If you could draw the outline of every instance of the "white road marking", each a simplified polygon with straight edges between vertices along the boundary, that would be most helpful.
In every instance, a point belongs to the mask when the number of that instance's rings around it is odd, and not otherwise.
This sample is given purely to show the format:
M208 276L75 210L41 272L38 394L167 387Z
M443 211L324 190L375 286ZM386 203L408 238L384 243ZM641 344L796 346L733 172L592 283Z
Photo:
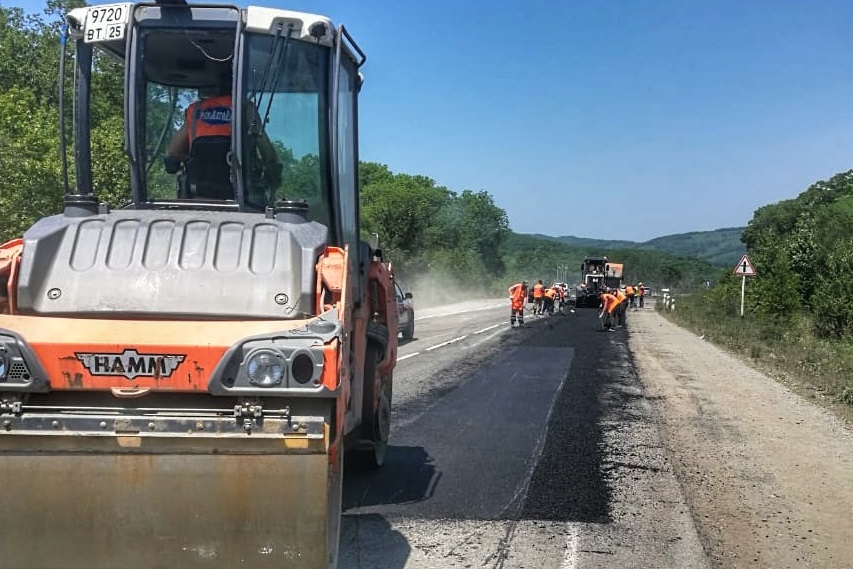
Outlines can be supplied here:
M503 305L490 305L490 306L468 309L451 312L435 314L423 316L416 316L414 321L417 321L434 318L440 317L451 316L458 314L467 314L471 312L486 310L493 310Z
M499 330L492 334L491 334L483 339L480 343L481 344L485 342L486 342L510 329L511 328L507 327Z
M577 524L569 523L567 525L566 548L564 558L560 569L573 569L577 568L578 556L579 529Z
M500 326L500 324L495 324L493 325L488 327L477 331L472 334L479 334L495 328L498 326Z
M438 348L454 343L463 339L467 337L467 335L463 335L463 336L458 337L442 343L426 348L426 351L431 351Z
M416 356L420 354L420 352L413 352L415 353L408 354L404 356L398 357L396 361L402 361L409 358Z

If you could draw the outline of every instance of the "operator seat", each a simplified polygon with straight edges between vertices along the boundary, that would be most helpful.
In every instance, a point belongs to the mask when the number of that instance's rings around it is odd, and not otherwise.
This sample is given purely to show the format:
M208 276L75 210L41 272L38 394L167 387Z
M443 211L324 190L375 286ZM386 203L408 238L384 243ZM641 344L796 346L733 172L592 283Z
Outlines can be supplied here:
M235 200L235 194L231 179L231 169L227 159L231 148L231 138L226 136L199 137L193 142L189 157L185 162L184 178L181 197L186 199L203 198L221 200Z

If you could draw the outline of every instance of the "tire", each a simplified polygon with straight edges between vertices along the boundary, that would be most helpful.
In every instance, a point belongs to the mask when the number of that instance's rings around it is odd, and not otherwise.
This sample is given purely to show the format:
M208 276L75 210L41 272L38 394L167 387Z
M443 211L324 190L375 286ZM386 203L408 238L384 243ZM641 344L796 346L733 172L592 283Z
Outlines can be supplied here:
M370 343L370 342L377 343L380 354L384 350L388 343L389 339L389 332L387 326L373 322L369 322L367 328L368 348Z
M402 334L403 339L408 340L412 340L414 337L415 325L414 318L414 314L410 314L410 320L407 326L403 329Z
M364 376L364 396L362 406L362 438L368 445L371 455L370 466L374 468L380 467L384 464L390 432L391 406L393 387L391 378L383 379L377 377L377 365L381 358L384 347L373 341L368 341L365 357Z

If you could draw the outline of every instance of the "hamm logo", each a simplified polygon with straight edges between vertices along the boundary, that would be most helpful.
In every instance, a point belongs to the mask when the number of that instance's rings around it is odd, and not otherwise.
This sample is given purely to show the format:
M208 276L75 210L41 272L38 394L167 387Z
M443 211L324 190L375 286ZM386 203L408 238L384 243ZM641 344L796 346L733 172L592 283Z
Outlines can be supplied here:
M141 354L135 350L126 349L123 353L75 353L76 357L93 376L122 376L130 380L140 376L147 377L168 378L179 366L185 359L186 355L170 354Z
M223 125L230 124L232 119L232 109L228 107L223 106L219 107L213 107L206 109L201 109L196 112L196 118L209 125Z

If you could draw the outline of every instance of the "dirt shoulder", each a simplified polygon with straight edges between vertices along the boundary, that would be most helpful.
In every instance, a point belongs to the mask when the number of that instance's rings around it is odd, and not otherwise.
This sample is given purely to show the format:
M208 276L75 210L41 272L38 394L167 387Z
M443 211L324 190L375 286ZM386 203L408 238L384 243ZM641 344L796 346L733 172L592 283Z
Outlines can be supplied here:
M830 412L806 400L722 350L671 323L649 308L628 313L629 346L642 380L651 396L658 396L662 436L691 509L703 545L716 566L730 568L745 567L790 568L811 567L853 568L853 431Z

